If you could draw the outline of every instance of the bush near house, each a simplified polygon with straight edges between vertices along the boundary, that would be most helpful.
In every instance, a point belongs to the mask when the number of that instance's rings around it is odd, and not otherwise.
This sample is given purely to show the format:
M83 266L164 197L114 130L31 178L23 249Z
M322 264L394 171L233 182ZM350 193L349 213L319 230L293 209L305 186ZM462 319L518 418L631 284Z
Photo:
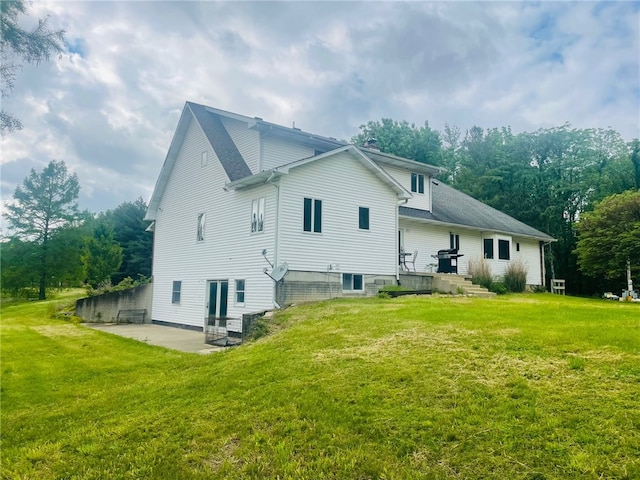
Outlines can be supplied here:
M518 259L510 262L504 274L503 282L507 290L514 293L520 293L525 291L528 269L525 263L522 260Z
M472 276L472 283L483 287L491 291L491 289L493 282L493 277L491 272L491 268L488 261L483 258L470 258L468 262L468 274Z

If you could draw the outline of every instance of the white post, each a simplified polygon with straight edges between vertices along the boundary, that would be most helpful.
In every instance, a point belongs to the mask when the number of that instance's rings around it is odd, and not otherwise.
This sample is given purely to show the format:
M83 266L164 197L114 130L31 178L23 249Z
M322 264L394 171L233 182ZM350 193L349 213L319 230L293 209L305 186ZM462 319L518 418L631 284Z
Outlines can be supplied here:
M633 285L631 277L630 259L628 257L627 262L627 272L628 294L632 296L633 289Z

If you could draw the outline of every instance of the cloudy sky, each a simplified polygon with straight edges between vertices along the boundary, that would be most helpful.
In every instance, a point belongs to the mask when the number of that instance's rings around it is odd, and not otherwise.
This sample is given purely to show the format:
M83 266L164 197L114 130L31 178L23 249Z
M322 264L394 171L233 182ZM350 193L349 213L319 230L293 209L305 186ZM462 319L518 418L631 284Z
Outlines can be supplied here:
M39 170L52 159L62 160L80 177L80 207L97 213L142 196L148 202L184 104L188 100L285 125L327 136L349 139L363 123L385 117L424 124L441 131L446 122L465 130L476 124L485 128L510 125L516 133L570 123L577 128L613 127L627 140L640 136L640 2L444 2L166 2L54 2L34 0L26 22L49 15L50 26L65 29L69 53L37 66L26 66L18 76L11 96L3 99L3 108L21 118L25 128L2 139L2 200L7 200L33 167Z

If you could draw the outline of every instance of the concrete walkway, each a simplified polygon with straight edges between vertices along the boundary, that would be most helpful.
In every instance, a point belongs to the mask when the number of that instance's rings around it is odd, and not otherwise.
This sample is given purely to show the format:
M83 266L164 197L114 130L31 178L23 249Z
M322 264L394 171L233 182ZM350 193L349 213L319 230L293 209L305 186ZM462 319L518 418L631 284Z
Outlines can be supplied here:
M152 324L119 324L105 323L95 324L86 323L85 326L98 330L121 336L130 338L153 345L190 353L207 354L223 350L225 348L209 345L204 343L205 337L204 333L196 331Z

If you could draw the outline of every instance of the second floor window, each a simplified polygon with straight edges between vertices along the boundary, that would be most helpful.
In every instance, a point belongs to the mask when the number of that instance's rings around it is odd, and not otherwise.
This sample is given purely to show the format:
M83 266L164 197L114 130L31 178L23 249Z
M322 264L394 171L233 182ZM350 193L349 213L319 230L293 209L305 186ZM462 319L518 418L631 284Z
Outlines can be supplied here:
M200 213L199 215L198 213L197 226L197 241L202 243L205 239L205 222L206 218L205 213Z
M321 233L322 229L322 200L308 198L304 198L303 209L303 231L308 232Z
M369 208L365 207L359 207L359 229L364 230L369 230Z
M251 228L252 233L260 232L264 231L264 218L265 202L265 198L252 200Z
M412 173L411 176L411 192L423 194L424 192L424 175L422 174Z

